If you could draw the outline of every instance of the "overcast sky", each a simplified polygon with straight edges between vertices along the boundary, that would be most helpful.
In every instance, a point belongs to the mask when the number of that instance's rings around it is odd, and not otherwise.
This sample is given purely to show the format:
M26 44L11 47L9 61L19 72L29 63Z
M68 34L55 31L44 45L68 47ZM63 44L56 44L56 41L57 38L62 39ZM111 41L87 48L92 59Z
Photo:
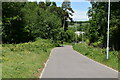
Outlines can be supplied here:
M72 17L74 21L85 21L89 20L87 14L88 8L92 6L91 5L90 2L89 2L85 0L70 0L71 2L71 6L75 13L74 13ZM51 1L55 1L57 4L57 6L61 6L61 5L64 0L49 0ZM38 0L37 1L37 2L41 1L45 1L43 0ZM31 1L36 1L36 0L28 0Z

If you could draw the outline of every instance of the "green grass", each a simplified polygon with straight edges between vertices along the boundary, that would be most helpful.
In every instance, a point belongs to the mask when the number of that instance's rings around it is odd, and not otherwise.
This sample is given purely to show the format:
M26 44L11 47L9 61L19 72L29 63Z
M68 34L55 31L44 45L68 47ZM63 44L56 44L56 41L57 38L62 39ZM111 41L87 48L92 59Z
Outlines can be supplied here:
M90 46L89 46L85 43L81 43L79 44L73 45L74 50L75 50L88 57L94 60L106 65L116 70L118 70L118 52L116 51L110 51L109 56L109 60L106 60L106 50L105 49L97 48Z
M3 63L2 70L2 78L38 78L38 76L37 76L39 72L38 73L39 69L43 69L44 65L44 63L48 58L51 50L54 46L51 42L50 40L37 39L35 42L31 42L19 44L3 44L2 47L3 52L2 53L2 65Z
M73 43L64 42L63 45L72 45Z

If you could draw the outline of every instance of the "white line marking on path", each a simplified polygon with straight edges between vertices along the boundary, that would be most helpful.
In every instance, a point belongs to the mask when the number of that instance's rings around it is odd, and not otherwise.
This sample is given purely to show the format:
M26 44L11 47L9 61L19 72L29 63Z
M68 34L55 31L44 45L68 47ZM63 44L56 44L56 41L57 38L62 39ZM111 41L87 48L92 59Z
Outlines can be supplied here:
M108 65L103 64L92 59L78 52L73 49L73 50L79 54L80 55L81 55L87 59L88 59L98 64L110 69L118 73L118 71L112 68L107 66ZM72 46L72 48L73 48L73 47Z
M45 70L46 67L48 63L53 50L53 48L50 53L49 57L45 64L45 65L41 73L39 78L41 79Z
M105 64L102 64L102 63L92 60L91 58L89 58L86 56L76 51L73 49L73 46L71 46L73 50L80 55L81 55L87 59L88 59L100 65L104 66L105 67L118 73L118 71L113 69L113 68L111 68L105 65ZM53 50L52 48L50 55L44 66L45 65L41 73L40 77L39 77L40 79L42 78L44 72L49 61L51 55ZM54 48L55 49L55 48Z

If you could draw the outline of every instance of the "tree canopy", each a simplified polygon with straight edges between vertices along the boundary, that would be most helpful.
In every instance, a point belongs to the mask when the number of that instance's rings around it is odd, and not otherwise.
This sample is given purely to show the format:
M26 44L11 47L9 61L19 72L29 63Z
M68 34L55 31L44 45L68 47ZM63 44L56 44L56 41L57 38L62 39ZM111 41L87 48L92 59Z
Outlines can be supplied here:
M90 23L89 28L88 26L89 33L88 37L90 41L90 43L95 43L100 46L102 47L106 47L107 37L106 39L107 35L107 23L108 17L107 19L108 15L107 17L108 13L108 3L106 2L91 2L92 6L92 7L89 8L88 15L90 19L89 21ZM110 18L110 45L111 49L120 50L120 42L119 44L120 38L120 18L119 20L120 16L120 8L119 10L120 6L120 2L111 2L111 8L110 13L111 11Z
M68 18L70 18L68 14L69 14L69 12L62 9L64 8L60 7L57 7L56 3L55 2L51 2L48 0L45 1L47 2L42 2L42 1L38 3L36 2L3 2L2 5L3 9L2 10L3 16L2 14L3 22L3 31L2 33L3 43L19 43L23 42L32 41L36 38L38 37L46 39L51 39L56 42L61 40L63 35L61 34L65 33L65 36L67 33L63 31L65 30L67 25L68 28L67 22L66 21L66 26L65 25L63 30L63 20L65 21L64 17ZM67 14L67 17L66 16Z

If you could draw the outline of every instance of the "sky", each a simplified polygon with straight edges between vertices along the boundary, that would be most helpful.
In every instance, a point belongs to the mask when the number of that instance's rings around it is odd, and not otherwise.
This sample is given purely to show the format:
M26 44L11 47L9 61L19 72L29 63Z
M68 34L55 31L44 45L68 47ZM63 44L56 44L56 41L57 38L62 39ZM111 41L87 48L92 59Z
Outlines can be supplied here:
M91 6L90 2L71 2L71 6L75 13L74 12L72 17L74 21L88 21L89 20L87 14L89 6L90 8ZM62 2L57 2L57 6L61 6Z
M76 21L85 21L89 20L88 15L87 17L88 8L92 5L88 2L74 2L70 4L72 5L71 6L75 12L73 15L73 19Z
M85 0L78 0L80 1L76 0L70 0L71 2L71 8L74 10L75 14L74 12L72 17L74 21L88 21L89 19L87 15L88 8L92 6L91 5L90 2L89 2ZM49 0L51 1L55 1L57 4L57 6L61 6L61 5L64 0ZM41 1L45 1L43 0L37 0L37 2ZM28 0L31 1L36 1L34 0Z

